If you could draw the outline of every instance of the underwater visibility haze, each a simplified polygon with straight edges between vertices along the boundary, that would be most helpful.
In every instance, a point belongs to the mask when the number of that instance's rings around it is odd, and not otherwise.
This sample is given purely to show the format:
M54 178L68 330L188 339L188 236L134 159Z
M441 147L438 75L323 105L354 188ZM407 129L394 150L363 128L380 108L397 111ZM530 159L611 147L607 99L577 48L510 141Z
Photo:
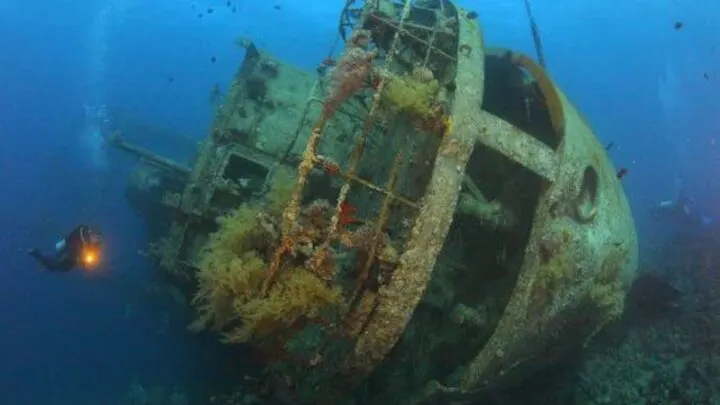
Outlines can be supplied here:
M0 207L0 405L453 404L720 404L720 138L720 3L709 0L622 1L280 0L100 0L52 2L5 0L0 3L0 181L5 192Z

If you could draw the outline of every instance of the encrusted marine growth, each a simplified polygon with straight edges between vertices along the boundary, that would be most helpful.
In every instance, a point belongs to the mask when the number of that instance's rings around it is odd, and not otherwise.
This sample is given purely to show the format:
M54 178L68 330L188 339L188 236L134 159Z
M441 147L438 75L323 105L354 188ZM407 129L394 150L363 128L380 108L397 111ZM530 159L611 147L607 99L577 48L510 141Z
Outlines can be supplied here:
M383 99L388 103L388 107L399 113L407 114L414 125L422 130L433 132L443 129L446 114L445 109L439 99L440 87L431 70L425 67L419 67L414 69L410 75L398 75L386 72L383 77L386 82L383 93Z
M198 311L198 317L191 327L197 331L209 327L222 331L227 343L264 342L268 336L290 330L300 323L311 321L319 317L321 311L328 306L343 305L340 289L327 285L310 271L302 267L296 267L283 272L267 296L262 294L261 285L267 273L267 262L263 256L274 242L272 236L263 225L263 214L258 210L244 206L221 220L221 227L206 246L198 264L199 271L197 275L199 287L193 302Z
M345 52L338 61L330 76L330 90L325 102L324 108L326 116L332 116L338 107L361 89L362 89L367 79L373 70L372 62L377 55L375 51L366 51L370 38L370 32L366 30L357 30L347 42Z
M396 79L395 83L388 83L388 87L386 96L391 99L397 104L399 108L404 109L411 107L418 112L428 109L431 100L437 94L439 87L438 81L434 77L432 71L426 67L417 67L412 70L411 75L388 77L390 79ZM402 101L402 95L397 95L393 96L392 91L399 88L404 93L409 93L410 97L406 97L404 104ZM417 84L421 88L415 88Z
M290 181L281 180L276 182L265 209L244 205L228 215L219 219L220 229L213 234L201 253L197 267L198 290L193 301L198 313L197 318L190 328L196 330L211 328L221 331L227 343L241 343L248 342L263 345L278 343L277 339L267 339L271 336L281 339L290 331L306 323L316 321L324 309L337 306L342 307L344 303L340 289L330 285L300 263L293 263L285 269L267 294L263 294L262 285L267 275L268 259L279 242L279 213L283 202L287 200Z
M335 335L349 335L357 331L360 326L351 318L341 325L335 315L347 311L349 298L354 290L340 287L343 283L338 278L355 277L355 273L346 271L339 275L340 261L345 261L348 266L359 265L344 258L354 257L356 261L367 260L373 235L371 226L363 225L354 230L346 229L344 225L338 231L338 249L355 249L355 256L339 255L332 246L324 242L328 235L332 207L326 200L317 200L304 205L289 234L282 238L280 201L287 201L288 187L281 180L270 195L270 202L264 207L243 206L219 220L220 228L213 234L201 253L197 266L198 289L193 301L198 316L190 328L196 331L210 329L220 331L227 343L250 343L270 350L276 355L284 350L287 340L309 325L321 325L335 330ZM378 282L388 278L399 257L389 237L383 234L374 256L379 269ZM277 273L277 278L265 292L263 286L269 272L269 264L281 240L291 240L292 244Z

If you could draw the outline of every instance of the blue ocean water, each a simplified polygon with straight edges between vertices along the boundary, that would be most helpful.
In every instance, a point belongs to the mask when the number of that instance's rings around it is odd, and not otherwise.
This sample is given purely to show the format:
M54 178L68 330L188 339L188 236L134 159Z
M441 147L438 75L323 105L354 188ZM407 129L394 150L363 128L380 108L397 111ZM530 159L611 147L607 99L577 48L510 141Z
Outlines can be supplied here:
M0 6L0 183L3 191L0 212L0 403L10 405L119 403L133 383L181 388L191 396L200 396L233 374L232 364L218 364L218 354L226 349L185 332L189 315L173 311L172 299L148 287L157 283L153 267L140 253L149 242L141 221L124 198L125 179L134 160L107 148L105 137L113 124L107 121L107 111L124 111L135 119L201 141L213 117L207 94L216 83L226 88L244 54L233 42L239 36L247 36L284 60L310 70L327 54L335 39L341 2L328 0L249 2L235 0L235 14L221 1L64 0L35 2L3 0ZM692 193L705 215L720 219L720 119L720 3L708 0L638 1L535 1L532 6L541 32L550 74L584 114L603 142L615 142L611 155L617 166L630 170L624 181L639 231L642 255L648 255L666 229L648 214L648 207L660 200L673 199L682 190ZM56 239L80 222L102 228L109 245L104 270L94 273L45 274L25 253L29 247L51 248ZM522 2L459 1L459 5L479 11L487 42L535 54Z

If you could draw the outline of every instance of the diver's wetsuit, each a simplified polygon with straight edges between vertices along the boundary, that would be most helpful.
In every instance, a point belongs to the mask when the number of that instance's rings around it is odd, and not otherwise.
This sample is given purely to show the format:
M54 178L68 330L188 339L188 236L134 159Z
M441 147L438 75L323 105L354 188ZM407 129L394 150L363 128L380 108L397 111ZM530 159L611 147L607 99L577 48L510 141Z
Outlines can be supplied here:
M37 249L31 249L28 253L38 261L46 270L55 271L66 272L77 266L81 251L83 247L83 239L88 240L91 233L90 229L84 225L79 225L64 238L59 241L55 246L56 250L53 256L44 255Z

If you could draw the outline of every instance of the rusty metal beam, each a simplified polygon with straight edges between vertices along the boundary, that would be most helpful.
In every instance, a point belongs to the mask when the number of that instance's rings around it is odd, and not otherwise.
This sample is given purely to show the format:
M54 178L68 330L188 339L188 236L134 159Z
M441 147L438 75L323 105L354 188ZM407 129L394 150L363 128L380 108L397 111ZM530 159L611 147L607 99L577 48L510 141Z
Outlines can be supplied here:
M183 177L187 177L191 171L191 169L172 160L158 155L146 149L128 142L124 139L120 133L115 132L109 136L110 144L115 147L126 152L134 155L140 158L144 161L162 170L168 171L176 175Z

